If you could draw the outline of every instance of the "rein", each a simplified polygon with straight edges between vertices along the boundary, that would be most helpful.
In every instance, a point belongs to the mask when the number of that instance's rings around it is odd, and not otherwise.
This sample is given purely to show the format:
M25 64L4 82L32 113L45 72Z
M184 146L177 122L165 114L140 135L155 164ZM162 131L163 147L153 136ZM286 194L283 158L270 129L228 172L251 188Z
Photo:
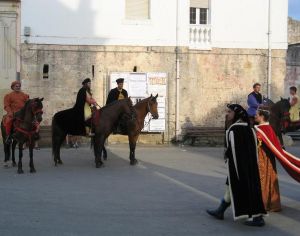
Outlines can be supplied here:
M30 144L32 141L32 136L36 133L38 132L40 123L38 122L36 118L36 114L40 113L43 114L43 109L39 109L35 110L31 109L31 111L34 116L34 118L32 122L25 121L24 119L16 118L14 119L16 120L14 129L19 132L23 134L27 137L28 137ZM30 130L22 128L21 129L21 124L24 123L31 124L32 129Z

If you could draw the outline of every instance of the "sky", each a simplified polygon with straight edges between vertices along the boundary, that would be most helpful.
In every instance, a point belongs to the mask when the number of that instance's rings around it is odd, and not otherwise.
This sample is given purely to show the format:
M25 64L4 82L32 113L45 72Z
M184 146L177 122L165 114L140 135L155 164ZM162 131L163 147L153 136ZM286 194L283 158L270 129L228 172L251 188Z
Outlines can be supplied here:
M295 19L300 20L300 0L288 0L289 2L289 16Z

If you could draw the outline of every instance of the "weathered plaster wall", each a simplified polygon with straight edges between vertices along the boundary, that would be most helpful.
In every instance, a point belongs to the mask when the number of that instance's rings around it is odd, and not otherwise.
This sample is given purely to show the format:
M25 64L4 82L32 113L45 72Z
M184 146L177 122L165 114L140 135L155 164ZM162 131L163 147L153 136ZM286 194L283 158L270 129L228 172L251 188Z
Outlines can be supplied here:
M92 78L92 85L95 97L100 105L104 105L106 97L108 77L111 72L131 71L135 65L140 72L168 72L168 111L167 132L163 138L166 142L174 137L175 131L176 82L175 51L175 47L149 47L105 46L77 46L41 45L23 44L22 49L22 66L21 75L24 90L30 93L31 97L40 96L45 97L45 111L43 125L50 125L53 114L60 110L72 107L75 101L76 94L81 85L81 81L87 77ZM267 63L266 50L236 49L214 49L210 51L192 51L185 47L179 48L180 70L180 126L184 126L188 119L193 125L210 126L222 126L224 122L224 115L225 103L236 102L246 105L246 96L251 92L253 83L258 82L262 83L264 95L266 93ZM284 93L285 61L285 50L273 50L272 97L275 101ZM43 79L42 75L43 64L49 64L49 79ZM92 64L95 68L95 73L92 77Z

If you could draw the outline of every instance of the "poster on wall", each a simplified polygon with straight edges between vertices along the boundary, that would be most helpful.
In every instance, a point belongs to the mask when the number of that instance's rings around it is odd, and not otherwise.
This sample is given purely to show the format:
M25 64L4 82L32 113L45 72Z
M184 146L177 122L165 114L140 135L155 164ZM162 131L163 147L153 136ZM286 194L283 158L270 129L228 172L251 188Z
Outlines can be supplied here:
M124 89L126 89L133 102L134 105L141 100L147 98L152 94L154 96L158 95L157 101L158 105L158 110L159 118L155 120L151 118L151 114L149 112L145 118L143 132L165 132L166 114L166 107L167 85L167 74L163 72L134 73L126 72L115 72L110 75L110 89L117 87L116 80L119 78L124 78Z

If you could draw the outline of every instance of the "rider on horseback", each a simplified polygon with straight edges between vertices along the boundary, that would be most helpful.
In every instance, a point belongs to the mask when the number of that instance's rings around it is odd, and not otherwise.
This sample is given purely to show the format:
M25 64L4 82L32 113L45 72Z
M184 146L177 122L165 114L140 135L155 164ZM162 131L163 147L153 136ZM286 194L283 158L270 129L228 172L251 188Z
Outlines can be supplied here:
M7 137L6 142L7 143L9 144L12 140L12 133L13 121L14 113L18 111L22 108L23 108L26 102L29 98L29 95L21 91L21 82L19 81L15 81L11 83L11 88L13 91L4 96L4 109L7 113L4 118L3 120L3 124L4 124Z
M86 78L82 83L82 87L78 92L75 105L74 104L75 111L76 109L79 113L80 114L84 113L84 120L86 128L86 134L89 136L93 136L93 133L91 133L91 118L92 114L91 105L94 106L98 105L92 96L91 89L91 82L90 78Z

